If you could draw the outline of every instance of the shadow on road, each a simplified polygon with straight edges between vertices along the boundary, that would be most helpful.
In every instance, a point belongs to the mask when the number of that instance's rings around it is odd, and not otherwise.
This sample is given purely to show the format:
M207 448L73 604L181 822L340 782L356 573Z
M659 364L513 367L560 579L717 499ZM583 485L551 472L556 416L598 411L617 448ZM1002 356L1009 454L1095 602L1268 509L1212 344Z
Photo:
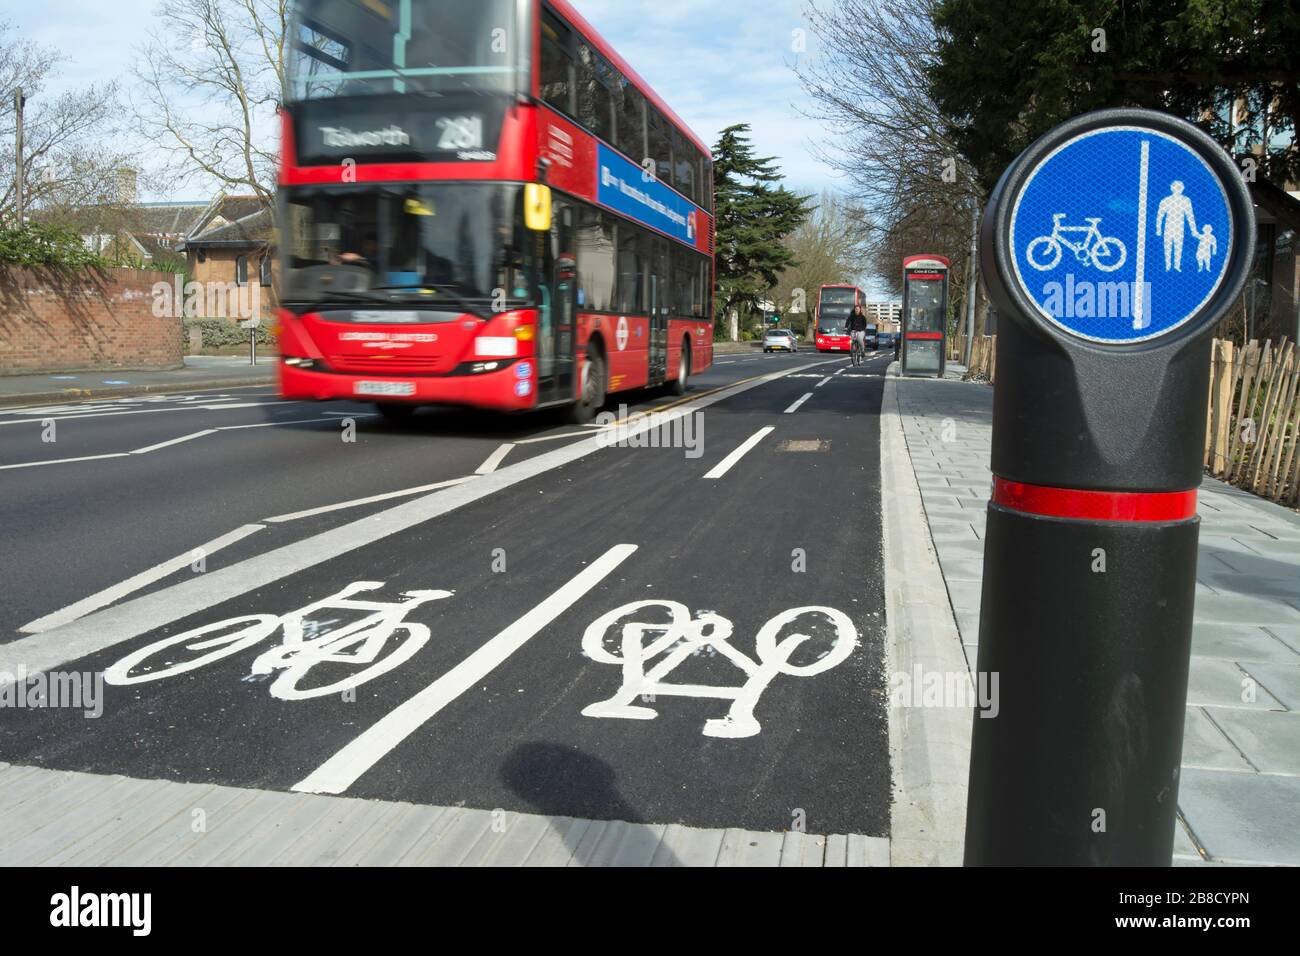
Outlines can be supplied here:
M516 747L505 760L501 773L503 782L518 796L529 803L539 814L555 818L573 817L606 820L643 825L647 822L623 798L617 787L617 776L610 766L598 758L569 746L540 742L529 742ZM576 855L584 830L563 830L557 825L555 830L564 837L568 850ZM670 853L662 863L669 866L683 865Z

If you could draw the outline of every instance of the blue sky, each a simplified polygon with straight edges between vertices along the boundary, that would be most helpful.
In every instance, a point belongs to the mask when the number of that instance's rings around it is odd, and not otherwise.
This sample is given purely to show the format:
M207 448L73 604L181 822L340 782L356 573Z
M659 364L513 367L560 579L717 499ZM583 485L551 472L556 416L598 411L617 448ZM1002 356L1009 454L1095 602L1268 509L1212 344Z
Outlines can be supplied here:
M792 186L807 193L837 186L836 175L813 157L807 143L823 135L820 124L801 115L795 104L806 101L792 69L794 31L804 28L800 0L748 0L715 4L696 0L651 0L645 3L622 0L574 0L579 10L707 143L712 144L721 129L735 122L750 122L758 151L778 158ZM22 37L61 49L69 57L51 91L126 78L142 28L150 25L159 0L47 0L13 7L4 14Z

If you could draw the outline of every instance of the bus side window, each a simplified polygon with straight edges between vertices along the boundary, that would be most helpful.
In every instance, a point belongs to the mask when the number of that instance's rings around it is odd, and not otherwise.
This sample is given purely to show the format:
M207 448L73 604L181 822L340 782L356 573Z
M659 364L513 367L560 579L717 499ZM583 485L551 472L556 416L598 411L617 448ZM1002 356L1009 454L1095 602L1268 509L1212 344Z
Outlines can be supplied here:
M543 100L561 112L571 117L576 117L576 64L573 51L573 36L571 31L548 12L544 12L542 26L541 70L541 93Z
M611 87L613 79L613 70L604 59L584 43L579 48L578 71L578 121L605 142L613 142L613 97Z
M648 105L647 109L648 113L648 155L654 162L658 178L666 183L672 183L672 149L670 128L666 120L658 110Z

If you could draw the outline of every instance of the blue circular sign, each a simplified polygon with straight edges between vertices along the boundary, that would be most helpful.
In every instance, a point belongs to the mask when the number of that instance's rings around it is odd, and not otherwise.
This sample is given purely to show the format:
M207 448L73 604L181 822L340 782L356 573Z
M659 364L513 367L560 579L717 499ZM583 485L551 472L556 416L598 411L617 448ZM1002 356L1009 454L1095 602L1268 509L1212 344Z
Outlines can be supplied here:
M1009 215L1011 259L1019 287L1044 318L1063 331L1089 341L1106 344L1132 344L1152 340L1173 332L1198 315L1227 279L1235 236L1227 189L1205 158L1188 144L1155 129L1119 125L1082 133L1053 150L1027 176Z

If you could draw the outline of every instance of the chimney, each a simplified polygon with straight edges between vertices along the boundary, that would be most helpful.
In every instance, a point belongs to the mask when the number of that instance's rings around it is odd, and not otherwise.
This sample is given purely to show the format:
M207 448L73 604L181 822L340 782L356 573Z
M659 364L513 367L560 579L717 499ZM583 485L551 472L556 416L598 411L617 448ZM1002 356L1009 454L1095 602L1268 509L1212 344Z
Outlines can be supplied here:
M138 171L129 167L122 167L117 172L117 192L116 199L119 205L135 205L138 200Z

